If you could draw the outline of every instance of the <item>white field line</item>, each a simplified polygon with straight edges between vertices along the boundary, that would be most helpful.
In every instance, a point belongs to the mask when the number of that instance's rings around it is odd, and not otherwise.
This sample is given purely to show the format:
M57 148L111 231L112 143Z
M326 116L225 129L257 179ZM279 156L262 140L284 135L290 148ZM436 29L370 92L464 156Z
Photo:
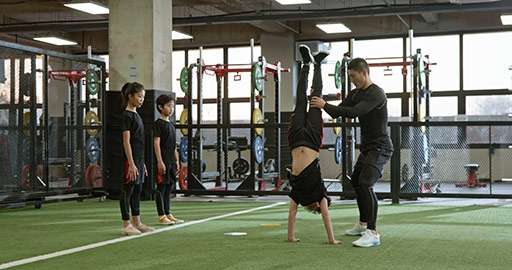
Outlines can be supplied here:
M266 209L285 204L285 202L278 202L273 204L265 206L250 209L207 218L199 220L188 222L176 225L170 226L147 233L144 233L140 235L123 237L105 241L87 245L70 249L55 252L47 254L29 258L6 263L0 265L0 269L5 269L11 267L18 266L30 263L48 259L70 254L86 250L104 246L111 244L117 243L151 235L166 231L172 230L193 225L237 215L244 214L260 210Z

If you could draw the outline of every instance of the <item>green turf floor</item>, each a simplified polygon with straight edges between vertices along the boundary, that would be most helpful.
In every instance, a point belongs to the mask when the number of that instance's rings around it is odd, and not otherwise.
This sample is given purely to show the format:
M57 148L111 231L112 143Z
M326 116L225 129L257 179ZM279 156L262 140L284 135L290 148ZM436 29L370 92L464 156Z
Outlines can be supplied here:
M378 229L381 233L382 246L371 248L354 248L350 243L358 238L343 235L344 230L351 227L357 218L357 207L353 205L332 205L330 211L337 239L346 242L341 245L327 245L325 232L320 216L310 214L300 208L296 228L296 237L301 239L301 243L286 243L286 221L288 204L271 208L209 221L58 257L18 266L12 269L512 269L512 207L461 206L380 205ZM26 208L0 210L0 265L5 263L122 237L120 233L122 225L117 201L107 201L103 203L91 199L80 202L66 202L43 205L42 209ZM268 205L270 203L195 202L173 202L173 213L188 222ZM156 225L156 211L153 202L142 202L142 221L157 228L166 228ZM227 232L246 232L247 236L223 236ZM259 224L282 224L275 227L264 227Z

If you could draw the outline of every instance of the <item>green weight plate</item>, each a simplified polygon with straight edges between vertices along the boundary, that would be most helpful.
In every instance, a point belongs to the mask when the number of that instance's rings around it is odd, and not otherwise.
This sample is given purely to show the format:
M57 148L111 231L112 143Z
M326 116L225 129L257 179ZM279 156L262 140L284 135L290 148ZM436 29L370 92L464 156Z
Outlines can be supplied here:
M253 65L252 70L252 76L254 84L256 89L261 92L263 90L264 80L262 69L261 65L257 63Z
M88 92L92 95L94 95L98 93L100 86L100 82L99 77L97 72L92 69L88 69L86 73L86 88Z
M180 84L181 90L185 93L189 92L188 91L188 69L187 67L183 67L180 74Z
M338 89L340 88L342 79L341 68L341 64L338 60L335 65L334 78L335 83L335 87Z

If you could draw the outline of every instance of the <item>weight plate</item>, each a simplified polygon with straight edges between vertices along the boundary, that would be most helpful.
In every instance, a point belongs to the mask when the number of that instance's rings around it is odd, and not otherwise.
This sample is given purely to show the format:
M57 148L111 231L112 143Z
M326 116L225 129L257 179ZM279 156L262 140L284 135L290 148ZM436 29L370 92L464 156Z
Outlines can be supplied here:
M183 92L186 93L188 92L188 69L187 67L183 67L180 73L180 87Z
M232 165L235 173L240 175L243 174L247 173L249 169L249 162L245 159L241 157L234 160Z
M93 188L99 187L103 187L103 175L101 167L100 167L96 165L92 165L87 168L85 177L86 179L86 185L89 187L95 187Z
M342 141L341 137L337 137L335 143L335 151L334 149L335 160L336 164L340 164L342 161Z
M22 175L21 173L22 179L21 187L24 189L30 188L30 178L29 180L30 172L30 167L29 165L25 165L22 169Z
M24 113L23 114L23 128L24 126L23 132L25 136L30 136L30 130L28 128L30 127L28 127L30 123L30 112L26 112Z
M186 108L184 108L180 116L180 125L186 125L188 122L188 109ZM181 128L180 130L184 136L188 135L188 128Z
M261 92L263 90L264 80L262 68L260 64L258 63L257 63L253 65L252 70L252 76L254 85L257 90Z
M180 143L179 150L179 156L181 161L185 163L188 162L188 138L186 137L182 137L182 139Z
M262 124L263 122L263 117L262 112L259 108L255 108L253 112L253 124ZM256 128L254 129L257 135L261 135L263 128Z
M84 121L84 125L87 126L98 125L99 123L99 119L95 111L88 111L85 116ZM86 129L87 133L91 136L95 136L99 131L99 129Z
M187 190L188 188L187 179L188 171L188 167L186 166L182 166L179 172L179 177L178 181L180 189L183 190Z
M86 142L86 150L88 158L90 161L91 162L95 162L98 160L99 156L99 150L100 152L98 141L93 137L89 137L89 138Z
M335 65L334 78L335 83L335 87L338 89L340 88L342 79L341 68L341 64L338 60Z
M335 126L334 125L333 130L335 134L339 134L341 130L341 127L339 126ZM333 118L333 123L339 123L341 122L341 118Z
M261 164L263 161L264 150L263 149L263 142L260 136L256 136L258 137L255 137L253 144L254 157L255 157L257 163Z
M86 73L86 88L88 92L92 95L98 94L100 86L100 82L98 73L94 70L92 69L88 69Z

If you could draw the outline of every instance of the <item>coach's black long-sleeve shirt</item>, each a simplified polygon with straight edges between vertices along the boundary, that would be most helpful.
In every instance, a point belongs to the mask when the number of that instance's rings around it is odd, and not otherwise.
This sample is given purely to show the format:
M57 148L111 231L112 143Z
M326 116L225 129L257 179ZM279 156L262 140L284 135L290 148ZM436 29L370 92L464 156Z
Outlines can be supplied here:
M385 91L375 84L371 84L369 87L363 90L357 88L350 91L347 97L337 106L325 103L324 109L333 119L341 116L353 118L358 117L361 127L361 151L364 152L377 148L393 149L392 143L387 132L388 117L387 110L387 101Z

